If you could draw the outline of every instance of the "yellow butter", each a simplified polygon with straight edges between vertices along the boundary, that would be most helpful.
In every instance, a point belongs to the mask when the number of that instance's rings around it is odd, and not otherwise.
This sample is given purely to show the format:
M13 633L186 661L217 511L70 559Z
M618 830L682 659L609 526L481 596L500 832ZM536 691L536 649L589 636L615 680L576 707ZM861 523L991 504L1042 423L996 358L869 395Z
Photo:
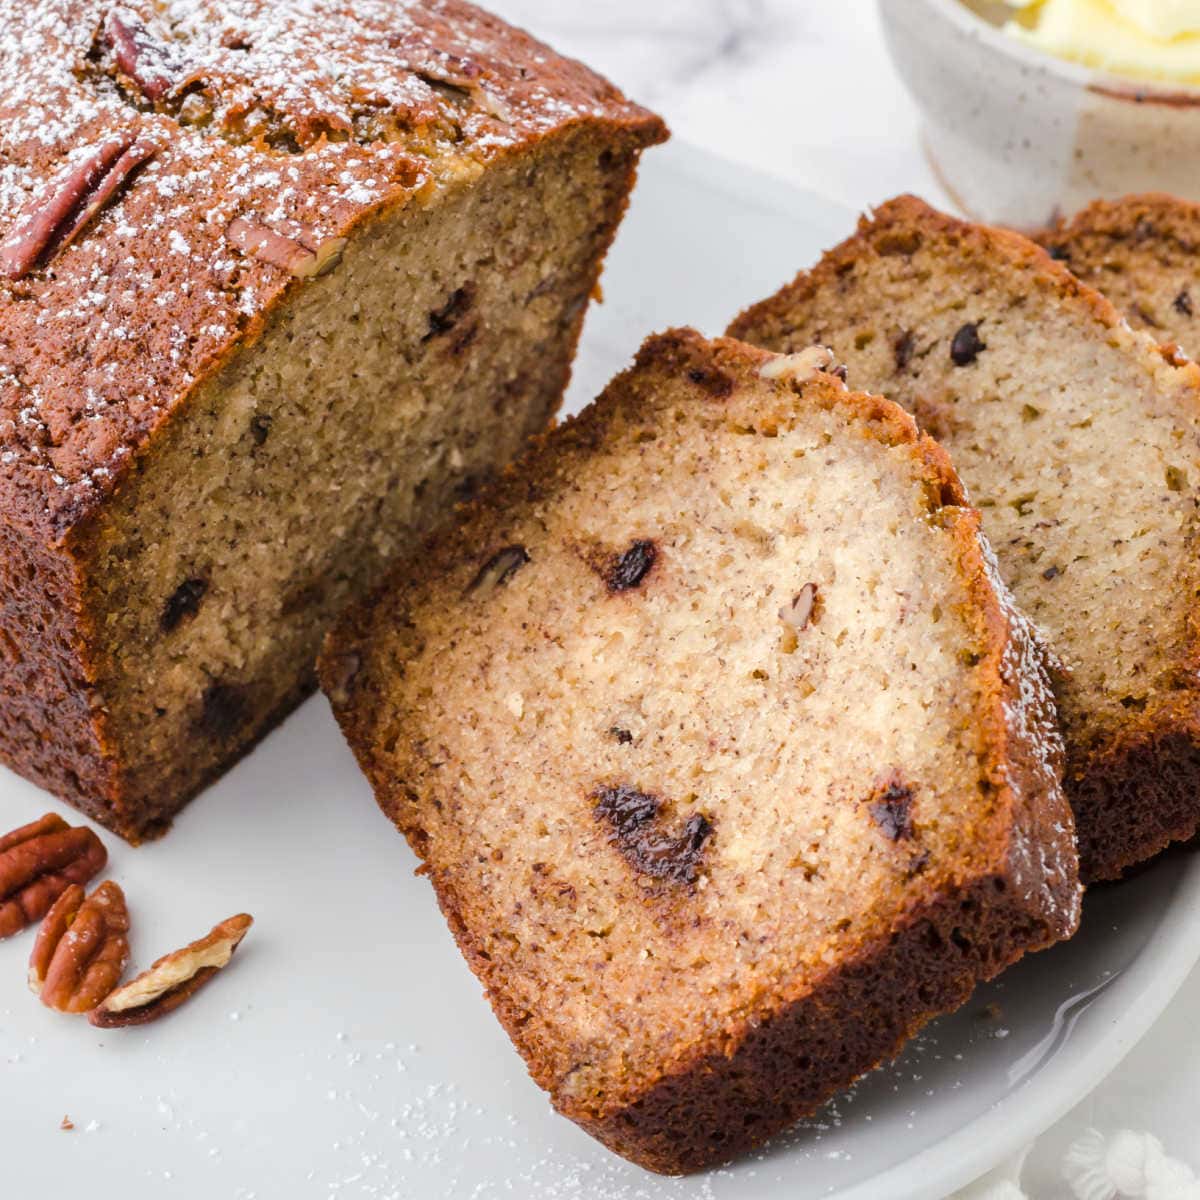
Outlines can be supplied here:
M1007 25L1009 32L1043 51L1109 73L1147 81L1200 87L1200 0L1008 0L1021 13Z

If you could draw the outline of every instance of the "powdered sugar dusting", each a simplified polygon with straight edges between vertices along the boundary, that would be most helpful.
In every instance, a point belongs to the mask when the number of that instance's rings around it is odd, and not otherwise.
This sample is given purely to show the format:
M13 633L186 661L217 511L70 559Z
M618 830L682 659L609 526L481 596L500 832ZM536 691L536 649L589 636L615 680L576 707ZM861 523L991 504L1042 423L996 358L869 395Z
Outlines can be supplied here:
M113 134L147 139L157 147L76 241L26 277L0 286L0 469L27 515L61 531L111 485L115 470L240 336L253 335L269 307L294 283L287 270L241 255L224 237L231 219L243 214L265 223L302 222L320 238L340 237L371 212L419 197L423 204L455 180L473 178L489 159L564 125L594 118L638 124L647 117L585 68L558 58L490 16L455 0L140 0L115 6L111 0L0 0L0 236L68 164L83 161ZM152 61L153 88L116 53L111 30L114 10Z

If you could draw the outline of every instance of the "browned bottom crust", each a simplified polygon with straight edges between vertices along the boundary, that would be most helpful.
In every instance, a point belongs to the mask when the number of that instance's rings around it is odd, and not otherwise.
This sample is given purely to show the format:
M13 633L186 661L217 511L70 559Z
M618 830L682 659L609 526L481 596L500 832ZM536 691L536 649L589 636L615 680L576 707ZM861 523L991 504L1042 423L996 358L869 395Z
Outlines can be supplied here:
M862 1075L890 1060L932 1017L955 1010L967 1001L977 984L993 977L1028 952L1056 943L1063 931L1034 915L1018 896L1004 902L1008 884L993 876L963 892L938 896L911 913L907 924L884 943L863 949L858 956L835 969L807 996L745 1031L731 1053L700 1058L683 1071L663 1079L637 1102L602 1120L557 1103L559 1110L616 1153L662 1175L689 1174L728 1162L808 1116ZM481 977L483 964L448 895L438 888L440 905L467 960ZM522 1014L508 1011L492 991L493 1008L511 1036L517 1037Z
M1200 739L1187 732L1175 729L1161 732L1150 731L1144 738L1123 746L1114 747L1093 758L1084 772L1068 771L1064 786L1074 809L1082 818L1077 823L1081 876L1085 883L1119 879L1133 867L1159 854L1172 843L1189 841L1200 831Z
M316 672L309 672L283 701L264 715L251 735L234 743L225 758L211 767L186 790L165 795L152 809L140 807L132 810L125 804L120 793L96 795L82 787L78 776L67 772L68 785L57 775L42 773L36 760L10 757L0 750L0 761L7 767L71 805L90 819L116 833L133 846L156 840L169 832L174 817L196 796L218 780L249 754L317 689Z

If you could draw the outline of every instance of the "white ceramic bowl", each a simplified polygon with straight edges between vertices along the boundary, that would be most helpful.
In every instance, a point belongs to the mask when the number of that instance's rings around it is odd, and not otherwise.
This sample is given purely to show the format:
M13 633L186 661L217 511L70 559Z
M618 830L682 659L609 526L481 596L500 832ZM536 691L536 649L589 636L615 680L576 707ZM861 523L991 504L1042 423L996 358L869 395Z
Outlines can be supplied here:
M1071 213L1097 197L1112 198L1132 192L1167 191L1200 201L1200 90L1171 89L1114 77L1042 53L1005 33L1000 26L1004 5L977 0L973 8L962 0L879 0L888 45L900 73L924 113L926 150L948 190L967 213L982 220L1028 229L1042 227L1060 213Z

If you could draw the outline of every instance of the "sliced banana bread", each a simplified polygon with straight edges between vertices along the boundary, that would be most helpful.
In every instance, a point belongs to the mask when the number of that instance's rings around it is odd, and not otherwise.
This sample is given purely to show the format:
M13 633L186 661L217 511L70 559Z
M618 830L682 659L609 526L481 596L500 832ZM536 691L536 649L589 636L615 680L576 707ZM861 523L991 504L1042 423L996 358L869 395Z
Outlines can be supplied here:
M1019 603L1043 630L1062 663L1055 683L1068 749L1067 790L1075 808L1084 878L1107 879L1196 831L1200 816L1200 660L1197 489L1200 485L1200 371L1130 330L1113 306L1029 241L1015 234L955 221L906 196L882 207L813 270L735 321L730 332L776 351L825 342L847 363L855 386L877 389L909 407L923 426L951 451Z
M1065 263L1079 279L1105 294L1124 313L1135 328L1145 329L1159 341L1173 341L1200 354L1200 205L1163 194L1134 195L1115 201L1097 201L1040 238L1053 257Z
M0 684L0 758L132 841L160 833L188 797L230 764L313 687L315 651L333 616L548 420L562 396L588 296L625 205L641 149L665 136L661 123L586 69L460 0L265 0L107 3L102 0L0 0Z
M720 1162L771 1135L885 1058L930 1017L961 1004L978 980L1073 931L1079 899L1070 812L1058 780L1059 741L1039 647L1008 601L946 455L893 403L847 392L839 380L812 370L812 353L787 359L681 330L654 339L586 414L548 434L515 469L329 638L321 681L382 806L421 856L455 936L508 1032L558 1109L618 1152L658 1172L683 1172Z

